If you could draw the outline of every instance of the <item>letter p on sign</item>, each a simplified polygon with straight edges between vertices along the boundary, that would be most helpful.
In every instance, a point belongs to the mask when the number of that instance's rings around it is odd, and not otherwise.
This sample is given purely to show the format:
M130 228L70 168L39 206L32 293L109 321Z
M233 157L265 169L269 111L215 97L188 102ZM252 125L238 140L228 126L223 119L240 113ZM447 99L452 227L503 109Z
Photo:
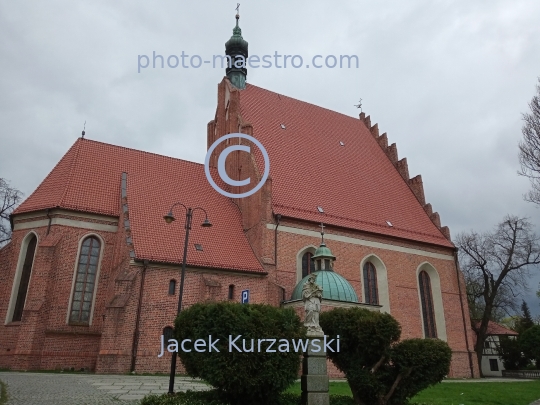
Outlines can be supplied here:
M244 303L249 303L249 290L243 290L241 294L241 303L246 304Z

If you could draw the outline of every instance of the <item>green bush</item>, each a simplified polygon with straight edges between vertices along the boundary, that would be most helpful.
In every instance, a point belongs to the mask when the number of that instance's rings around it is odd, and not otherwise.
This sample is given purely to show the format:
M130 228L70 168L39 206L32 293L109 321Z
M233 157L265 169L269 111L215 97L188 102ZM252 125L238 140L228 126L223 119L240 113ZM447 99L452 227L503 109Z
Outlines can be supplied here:
M402 341L393 347L390 359L393 365L389 366L385 366L385 370L391 370L388 375L392 378L388 379L386 384L391 384L402 376L390 402L398 404L405 403L419 392L441 381L449 372L452 353L450 348L446 342L436 339L417 339L407 339Z
M176 338L180 341L187 339L206 339L211 335L213 341L220 339L216 346L220 352L187 352L179 351L179 356L189 375L203 379L216 388L220 398L235 405L268 404L276 404L278 395L296 380L301 358L295 351L285 352L266 353L266 343L262 343L259 353L257 339L304 339L306 331L298 317L292 309L283 309L265 305L250 305L226 302L214 303L196 304L180 313L175 324ZM236 345L242 348L241 340L245 339L248 347L254 338L255 352L229 351L229 336L242 336ZM277 342L272 348L277 349Z
M344 309L340 308L321 314L320 323L326 334L332 336L340 335L341 347L340 352L327 352L328 356L345 375L349 383L355 403L368 405L403 404L420 391L442 380L449 371L451 356L451 350L445 342L435 339L410 339L399 342L401 331L399 324L391 315L358 308Z
M519 343L525 355L528 359L536 362L536 368L540 370L540 325L535 325L528 329L519 336Z
M522 349L519 340L515 338L511 338L506 336L501 336L499 343L499 353L503 363L505 370L519 370L524 368L528 366L529 361L522 353Z

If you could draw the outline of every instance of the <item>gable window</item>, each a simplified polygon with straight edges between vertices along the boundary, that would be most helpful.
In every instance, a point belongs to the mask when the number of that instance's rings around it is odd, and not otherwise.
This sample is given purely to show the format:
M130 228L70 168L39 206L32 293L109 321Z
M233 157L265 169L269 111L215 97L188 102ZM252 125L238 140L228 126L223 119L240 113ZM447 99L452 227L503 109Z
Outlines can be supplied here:
M364 264L363 270L364 290L364 299L367 304L379 305L379 301L377 283L377 279L375 266L369 261Z
M70 313L69 322L73 324L89 324L91 311L96 281L96 277L101 247L99 239L93 236L89 236L83 241L77 266L75 285Z
M168 293L170 295L175 295L176 283L177 282L173 279L174 280L170 280L169 284L169 288Z
M25 257L18 288L17 297L13 314L12 321L13 322L21 321L29 284L37 242L37 237L33 234L30 239L27 246L26 251Z
M306 252L302 257L302 278L303 278L315 271L315 264L313 258L313 253L309 252Z
M419 274L419 282L421 302L423 322L425 337L428 338L436 338L437 336L435 321L434 309L430 277L427 272L423 270Z

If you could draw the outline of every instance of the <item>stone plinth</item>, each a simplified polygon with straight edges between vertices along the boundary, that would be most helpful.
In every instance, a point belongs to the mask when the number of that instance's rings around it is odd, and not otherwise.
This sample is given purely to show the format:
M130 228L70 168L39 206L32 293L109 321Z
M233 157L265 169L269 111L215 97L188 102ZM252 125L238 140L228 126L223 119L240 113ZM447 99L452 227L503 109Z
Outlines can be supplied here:
M308 332L307 336L310 342L308 347L308 351L304 353L301 381L302 397L302 405L329 405L329 378L327 372L326 354L322 342L324 338L324 333L318 333ZM318 352L313 352L311 342L314 339L321 339L321 350Z

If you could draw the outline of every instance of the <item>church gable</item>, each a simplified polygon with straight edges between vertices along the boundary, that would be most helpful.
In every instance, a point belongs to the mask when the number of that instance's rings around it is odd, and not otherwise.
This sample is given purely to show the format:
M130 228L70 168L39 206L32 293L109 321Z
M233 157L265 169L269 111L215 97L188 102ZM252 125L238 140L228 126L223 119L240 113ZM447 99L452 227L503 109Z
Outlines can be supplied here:
M232 95L228 113L233 119L237 113L240 123L248 123L253 129L253 135L264 145L270 156L270 175L272 179L272 209L275 214L316 222L322 221L332 225L448 247L454 246L441 231L437 213L428 213L430 206L425 207L422 183L419 176L409 180L406 161L398 160L396 144L388 146L386 134L378 138L378 127L370 128L366 123L370 118L360 120L248 84L245 90L233 92L238 98L239 107L235 112ZM254 154L258 167L264 167L261 154L256 150Z

